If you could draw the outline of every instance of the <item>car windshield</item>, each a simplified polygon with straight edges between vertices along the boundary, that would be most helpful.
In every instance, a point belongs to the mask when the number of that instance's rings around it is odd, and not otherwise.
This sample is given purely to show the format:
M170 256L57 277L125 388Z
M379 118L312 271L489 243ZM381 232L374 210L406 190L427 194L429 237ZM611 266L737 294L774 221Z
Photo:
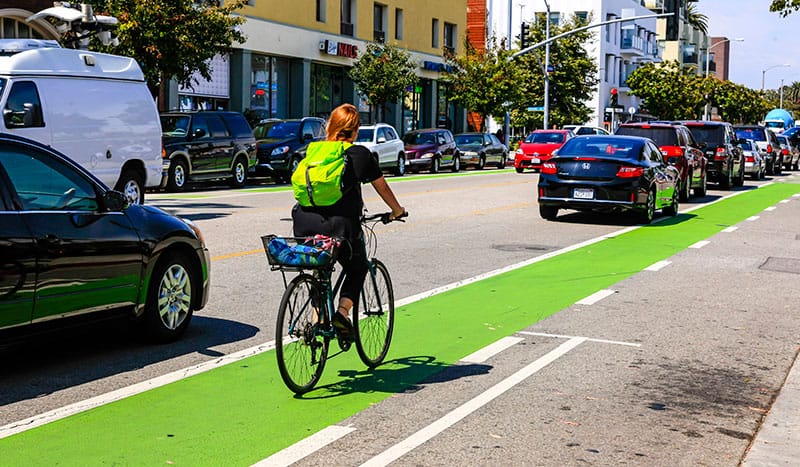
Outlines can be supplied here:
M569 156L599 156L616 158L621 159L638 159L643 144L642 140L635 139L607 137L595 138L587 137L569 139L559 150L558 157Z
M456 135L455 140L456 144L460 146L467 145L483 145L483 135L467 135L463 134L461 135Z
M766 136L763 129L757 128L738 128L735 130L737 138L750 139L756 141L766 141Z
M785 124L783 121L768 121L764 123L767 128L782 129L784 128Z
M565 139L565 134L561 133L549 133L543 132L541 133L531 133L525 140L526 143L547 143L554 144L563 143Z
M254 136L258 139L266 138L269 139L284 139L297 137L300 127L300 121L290 121L288 122L278 121L276 122L268 122L258 125L254 130Z
M410 145L435 144L435 138L433 133L410 133L403 136L403 143Z
M365 129L359 129L357 137L355 142L373 142L374 129L370 128Z
M800 130L800 127L793 127L788 129L783 132L783 135L787 137L791 137Z
M622 126L617 129L616 134L620 135L646 137L652 140L659 146L678 146L678 141L675 129L671 127L654 127Z
M162 131L163 136L183 136L187 135L190 122L189 116L183 115L179 116L171 115L160 116Z

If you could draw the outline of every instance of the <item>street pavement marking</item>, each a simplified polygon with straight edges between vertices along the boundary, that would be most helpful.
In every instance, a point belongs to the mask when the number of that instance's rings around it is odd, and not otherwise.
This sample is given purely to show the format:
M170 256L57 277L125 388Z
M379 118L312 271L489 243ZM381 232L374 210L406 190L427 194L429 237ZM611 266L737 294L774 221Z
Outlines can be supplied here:
M772 207L768 207L763 210L765 211L773 211L777 208L774 206L770 206Z
M761 217L756 215L757 216L752 216L746 219L746 221L754 221L759 219Z
M592 305L607 297L608 297L616 293L616 291L608 289L604 289L597 292L575 303L578 305Z
M710 244L710 241L707 241L703 240L705 241L700 241L695 243L695 244L690 245L688 248L694 249L698 249L702 248L707 245Z
M344 426L332 425L292 445L253 465L253 467L287 466L296 462L332 443L355 430L352 426Z
M790 200L788 199L783 200L779 201L780 204L785 204L790 202Z
M461 359L460 361L466 363L482 363L484 362L493 356L514 345L524 340L523 338L507 336Z
M547 333L527 331L520 331L519 334L529 335L534 336L555 338L568 339L572 339L581 336L564 335ZM589 342L606 343L610 344L628 346L637 347L641 347L641 344L637 343L632 343L621 341L608 340L604 339L588 338L584 338Z
M575 337L560 345L556 348L479 395L427 426L364 463L361 467L370 467L385 466L401 457L465 418L548 365L578 346L587 340L587 338Z
M736 226L731 226L722 230L722 232L726 233L730 233L735 231L739 228Z
M650 266L649 266L643 270L647 271L651 271L654 272L658 271L671 264L671 261L662 260L657 262Z

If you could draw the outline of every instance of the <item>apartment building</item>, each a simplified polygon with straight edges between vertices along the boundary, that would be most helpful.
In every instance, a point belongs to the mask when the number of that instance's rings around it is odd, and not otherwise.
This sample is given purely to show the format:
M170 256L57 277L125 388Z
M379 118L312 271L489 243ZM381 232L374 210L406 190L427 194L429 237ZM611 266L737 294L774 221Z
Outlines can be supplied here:
M666 61L677 61L685 69L694 69L696 74L704 75L706 66L706 60L713 58L713 53L722 49L711 49L712 45L710 37L692 25L689 21L686 8L688 4L697 2L699 0L679 0L678 39L670 41L665 40L667 20L659 17L657 27L659 40L663 45L662 59ZM664 7L665 0L644 0L645 5L660 13Z

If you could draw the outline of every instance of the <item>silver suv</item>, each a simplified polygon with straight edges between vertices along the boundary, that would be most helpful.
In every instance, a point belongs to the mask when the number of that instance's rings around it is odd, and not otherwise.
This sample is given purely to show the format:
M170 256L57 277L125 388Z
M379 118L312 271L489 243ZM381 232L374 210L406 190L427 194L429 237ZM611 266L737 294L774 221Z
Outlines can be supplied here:
M399 138L396 130L390 125L383 123L376 123L378 124L361 126L354 144L360 145L369 149L377 158L382 169L389 169L396 175L401 176L405 174L406 163L404 147L403 141Z
M783 164L783 158L780 145L775 134L764 126L758 125L742 125L734 127L737 139L749 139L754 140L762 156L766 160L767 168L766 175L781 175Z

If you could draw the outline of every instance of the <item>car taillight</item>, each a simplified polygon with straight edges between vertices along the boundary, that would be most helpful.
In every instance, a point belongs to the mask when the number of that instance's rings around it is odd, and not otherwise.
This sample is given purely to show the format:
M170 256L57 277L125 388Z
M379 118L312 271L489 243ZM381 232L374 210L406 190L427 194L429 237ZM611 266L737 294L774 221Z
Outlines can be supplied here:
M766 152L769 153L773 152L773 150L771 146L772 145L767 145Z
M724 147L720 147L719 149L718 147L714 156L714 160L720 161L724 161L727 157L726 156L726 152Z
M557 166L555 162L545 162L542 164L541 173L544 174L556 174L557 172Z
M786 149L782 149L782 153L783 155L787 155L788 154L788 150Z
M639 167L621 166L617 172L616 176L620 178L636 178L640 177L643 173L643 168Z
M678 146L664 146L660 147L662 155L666 157L670 157L681 156L683 155L683 149Z
M745 159L746 162L754 162L754 157L752 156L746 156Z

